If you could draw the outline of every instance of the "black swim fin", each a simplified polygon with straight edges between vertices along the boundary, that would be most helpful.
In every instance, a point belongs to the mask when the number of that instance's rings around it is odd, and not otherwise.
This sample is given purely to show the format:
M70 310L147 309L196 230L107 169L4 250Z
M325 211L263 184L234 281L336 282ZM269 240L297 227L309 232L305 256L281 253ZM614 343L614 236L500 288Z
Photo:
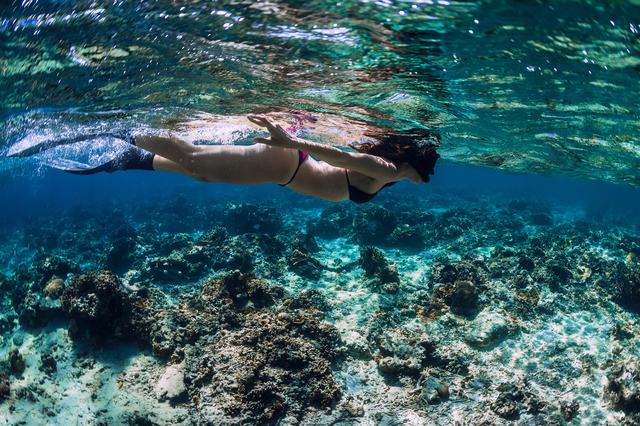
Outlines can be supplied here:
M111 137L122 140L135 146L135 134L130 130L117 130L112 132L108 132L85 134L75 136L66 138L59 138L39 140L35 137L28 136L11 146L8 150L6 156L9 157L28 157L55 147L64 145L68 145L84 141L88 141L102 137Z
M117 154L116 157L103 164L95 166L65 159L54 159L41 163L43 164L72 174L85 175L93 174L102 172L111 173L120 170L148 170L153 171L153 160L155 154L132 146L125 151Z
M94 166L87 164L82 163L71 160L63 159L54 159L46 162L42 162L44 165L64 171L70 173L74 174L83 175L93 174L109 170L113 168L111 164L110 164L112 160L108 162L98 166Z

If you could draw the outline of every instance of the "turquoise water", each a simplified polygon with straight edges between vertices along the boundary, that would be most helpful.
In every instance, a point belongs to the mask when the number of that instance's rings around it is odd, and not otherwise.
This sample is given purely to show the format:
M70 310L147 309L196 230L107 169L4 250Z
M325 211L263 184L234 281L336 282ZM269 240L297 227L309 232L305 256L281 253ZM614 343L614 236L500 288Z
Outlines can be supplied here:
M26 1L0 6L0 204L0 424L307 425L447 425L638 424L640 329L640 156L638 94L640 5L635 2L505 1L167 1ZM52 159L63 158L97 164L123 146L109 138L58 147L27 158L5 157L13 144L116 129L170 129L192 143L247 144L258 134L243 117L250 113L268 113L295 127L295 110L318 118L300 136L343 148L371 127L405 131L425 129L442 134L441 158L430 183L418 186L403 182L384 190L370 204L331 203L298 195L276 185L249 187L199 183L183 176L137 171L76 177L46 166Z
M254 2L85 2L29 1L1 10L0 39L3 46L1 108L4 119L4 147L29 131L62 131L68 128L144 124L159 128L204 113L230 115L291 109L337 116L346 128L350 119L397 129L420 127L438 130L445 136L442 152L450 162L626 183L637 186L639 161L637 101L638 31L638 6L632 2L533 2L514 5L502 2L397 1L289 2L266 3ZM2 163L2 169L21 167L23 163Z

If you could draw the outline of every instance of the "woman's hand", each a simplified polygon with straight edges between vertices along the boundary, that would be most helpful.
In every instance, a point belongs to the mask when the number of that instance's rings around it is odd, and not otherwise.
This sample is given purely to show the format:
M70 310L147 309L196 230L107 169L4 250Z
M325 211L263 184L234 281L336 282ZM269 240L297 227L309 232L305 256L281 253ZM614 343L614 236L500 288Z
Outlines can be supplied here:
M265 128L269 131L270 135L269 139L258 137L254 138L254 142L284 148L295 148L295 142L293 139L280 125L274 126L269 119L263 116L251 115L246 118L253 123Z

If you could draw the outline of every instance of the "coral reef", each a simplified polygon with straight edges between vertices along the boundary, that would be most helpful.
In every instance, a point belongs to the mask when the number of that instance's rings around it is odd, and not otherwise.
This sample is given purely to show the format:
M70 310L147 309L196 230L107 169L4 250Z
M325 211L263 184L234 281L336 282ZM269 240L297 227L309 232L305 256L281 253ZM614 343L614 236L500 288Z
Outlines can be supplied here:
M11 390L10 383L9 379L7 375L3 373L0 373L0 402L4 399L8 398Z
M117 332L122 335L130 333L131 315L132 307L128 296L125 292L120 279L109 271L101 272L94 272L76 277L65 289L61 298L61 304L63 311L79 325L86 327L93 337L108 337Z
M25 370L26 364L22 354L20 354L18 349L14 345L9 351L8 355L8 359L11 371L15 373L21 373Z
M463 415L469 424L568 424L625 417L620 424L631 424L639 418L637 374L640 239L631 227L621 227L619 218L570 214L535 201L486 196L462 199L435 193L425 200L379 196L380 204L361 206L298 203L280 213L272 204L235 204L223 199L204 205L180 196L123 210L90 214L88 208L72 208L73 221L56 217L22 229L4 243L26 260L0 268L1 302L0 327L6 356L22 369L5 395L28 404L49 404L40 410L42 418L65 415L52 390L68 405L83 405L69 396L78 394L102 410L86 416L97 424L326 424L348 422L420 424L436 417L448 425ZM11 400L16 412L24 418L27 409ZM126 407L119 405L120 397L135 401ZM42 242L36 249L27 247L35 240Z
M53 299L57 299L61 296L64 289L64 281L59 278L53 278L45 287L43 290L44 295L49 298Z
M384 253L379 249L375 247L360 247L360 256L357 261L359 265L365 272L365 278L372 278L368 281L368 285L373 291L385 294L393 294L397 292L400 286L400 278L396 265L389 265Z
M366 209L355 216L352 223L352 233L355 240L362 244L367 245L378 244L386 239L394 230L396 226L397 220L396 216L384 207L376 206L371 206Z
M640 414L640 379L637 374L640 373L640 361L636 356L616 363L608 370L607 377L608 382L604 390L609 399L614 406L628 414Z
M220 401L220 406L227 415L239 415L260 423L273 420L290 410L298 411L311 404L321 407L329 407L340 392L326 356L333 354L338 335L327 325L320 325L310 318L289 321L280 317L263 313L251 315L246 319L242 328L236 333L228 333L189 366L188 376L198 389L199 398L216 399ZM200 414L203 421L208 416L204 409ZM319 342L325 350L325 354L316 347Z

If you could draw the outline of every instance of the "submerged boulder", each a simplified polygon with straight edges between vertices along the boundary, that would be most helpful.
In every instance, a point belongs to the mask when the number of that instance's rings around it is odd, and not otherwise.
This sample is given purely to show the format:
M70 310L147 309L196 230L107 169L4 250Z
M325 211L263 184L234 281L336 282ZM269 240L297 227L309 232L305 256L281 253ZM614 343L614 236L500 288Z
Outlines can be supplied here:
M106 337L113 334L118 330L121 334L126 332L130 327L131 303L118 277L108 271L88 273L75 278L63 292L61 300L61 305L64 312L79 324L86 326L94 337Z
M618 362L611 367L606 375L608 382L604 389L605 396L610 400L614 408L621 410L628 414L636 414L640 413L640 358L636 357L632 357L625 360Z
M9 379L7 375L3 373L0 373L0 401L4 399L9 397L10 393L10 383Z
M482 348L487 347L499 342L507 336L509 330L506 318L498 312L492 312L482 311L475 319L469 323L465 336L466 341L469 345Z
M186 395L187 389L184 382L185 364L184 362L176 365L172 365L168 367L156 386L155 391L158 400L167 400L174 401Z

